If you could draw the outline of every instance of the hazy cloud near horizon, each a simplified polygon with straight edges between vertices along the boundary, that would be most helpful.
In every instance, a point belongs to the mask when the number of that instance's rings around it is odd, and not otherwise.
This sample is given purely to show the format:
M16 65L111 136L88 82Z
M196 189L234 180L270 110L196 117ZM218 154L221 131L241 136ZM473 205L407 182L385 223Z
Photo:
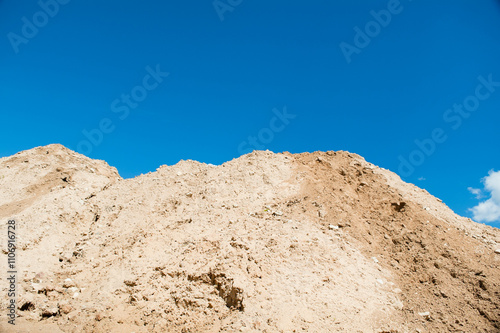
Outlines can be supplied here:
M479 199L485 196L485 192L489 193L490 198L480 203L469 210L473 213L473 219L479 222L496 222L500 221L500 171L496 171L491 170L486 177L483 178L482 181L484 185L484 191L478 189L470 188L469 186L469 191L473 194Z

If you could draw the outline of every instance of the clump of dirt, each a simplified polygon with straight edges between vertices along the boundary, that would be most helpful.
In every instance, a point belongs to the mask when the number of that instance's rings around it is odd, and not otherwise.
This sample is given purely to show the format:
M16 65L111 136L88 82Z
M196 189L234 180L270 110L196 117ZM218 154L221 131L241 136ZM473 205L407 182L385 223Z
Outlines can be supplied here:
M342 151L295 154L257 151L218 166L187 160L132 179L121 179L116 170L102 161L92 160L58 145L48 145L0 159L0 220L15 219L19 228L17 250L20 278L16 328L1 321L1 331L94 332L230 332L237 331L288 332L498 332L500 328L500 254L494 253L500 246L500 231L456 215L438 199L413 185L402 182L397 175L367 162L360 156ZM3 310L7 305L7 280L1 275ZM7 247L3 241L2 252L6 261Z

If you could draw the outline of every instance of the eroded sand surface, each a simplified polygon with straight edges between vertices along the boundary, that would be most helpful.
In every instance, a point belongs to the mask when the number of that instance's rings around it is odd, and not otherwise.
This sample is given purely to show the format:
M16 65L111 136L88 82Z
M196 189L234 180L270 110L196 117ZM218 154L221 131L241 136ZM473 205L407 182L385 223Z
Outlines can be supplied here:
M7 235L6 222L14 217L17 221L19 286L17 326L7 325L7 283L5 274L1 275L1 332L405 332L500 332L500 255L494 252L500 248L500 230L479 224L455 214L439 200L423 190L403 182L397 175L367 162L360 156L346 152L321 152L300 154L255 152L218 166L184 160L173 166L162 166L155 172L125 180L105 162L90 159L58 145L48 145L0 159L0 214L2 235ZM2 262L7 263L7 245L2 243Z

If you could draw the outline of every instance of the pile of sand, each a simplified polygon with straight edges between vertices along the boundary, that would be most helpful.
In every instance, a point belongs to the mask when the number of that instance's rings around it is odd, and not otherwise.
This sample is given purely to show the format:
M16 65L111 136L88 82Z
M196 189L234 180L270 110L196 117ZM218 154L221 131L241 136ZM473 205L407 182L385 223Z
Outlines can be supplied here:
M20 280L16 326L8 325L5 313L0 323L2 331L25 332L437 332L500 332L500 254L494 253L500 246L500 231L456 215L440 201L423 190L404 182L395 174L366 162L361 156L344 152L321 152L302 154L255 152L218 166L184 160L173 166L162 166L155 172L125 180L105 162L90 159L58 145L48 145L0 159L0 215L3 235L7 235L6 223L10 218L17 221L17 257ZM8 302L6 277L1 274L1 307L4 313ZM5 240L1 244L3 262L7 263L7 246Z

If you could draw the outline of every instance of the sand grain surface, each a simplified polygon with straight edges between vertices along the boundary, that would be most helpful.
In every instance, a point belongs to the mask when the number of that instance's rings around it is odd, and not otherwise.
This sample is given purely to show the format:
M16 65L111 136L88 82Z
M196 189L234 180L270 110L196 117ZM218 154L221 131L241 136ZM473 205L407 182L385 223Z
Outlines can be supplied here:
M124 180L115 169L104 162L90 159L58 145L48 145L0 159L0 219L4 236L8 219L17 219L17 254L19 277L18 318L13 328L2 314L0 331L8 332L500 332L500 254L494 253L500 246L500 230L476 223L455 214L442 202L416 186L405 183L395 174L367 162L360 156L346 152L322 152L295 154L258 151L217 166L187 160L172 166L162 166L155 172ZM1 310L6 313L7 283L4 273L1 277ZM1 243L2 261L7 262L7 241Z

